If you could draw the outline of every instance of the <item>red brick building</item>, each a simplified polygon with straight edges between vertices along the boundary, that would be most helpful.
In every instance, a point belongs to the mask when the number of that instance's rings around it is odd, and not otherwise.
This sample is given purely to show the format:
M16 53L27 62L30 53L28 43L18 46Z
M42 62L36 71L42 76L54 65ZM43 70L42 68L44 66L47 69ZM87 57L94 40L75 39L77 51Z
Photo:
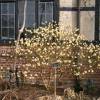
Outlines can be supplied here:
M14 40L16 40L18 35L19 31L22 27L25 19L25 27L29 28L33 27L36 28L43 24L43 23L48 22L57 21L55 22L59 23L60 27L66 30L66 26L70 26L72 28L70 29L77 28L78 28L80 34L84 34L87 38L89 40L98 41L99 43L100 37L100 0L87 0L87 2L84 1L86 0L0 0L0 63L1 73L3 68L9 68L9 67L13 68L15 65L15 59L13 59L9 58L9 55L4 55L4 53L9 53L13 51L14 50L13 45ZM91 79L94 81L95 85L100 86L100 72L98 69L96 72L90 75L86 75L88 76L84 78L86 79ZM69 85L73 78L70 76L64 79L63 77L63 80L67 81ZM17 62L17 64L21 64L21 60L20 62ZM62 23L65 26L65 27L62 27ZM26 4L26 9L25 7ZM10 41L10 45L9 43Z

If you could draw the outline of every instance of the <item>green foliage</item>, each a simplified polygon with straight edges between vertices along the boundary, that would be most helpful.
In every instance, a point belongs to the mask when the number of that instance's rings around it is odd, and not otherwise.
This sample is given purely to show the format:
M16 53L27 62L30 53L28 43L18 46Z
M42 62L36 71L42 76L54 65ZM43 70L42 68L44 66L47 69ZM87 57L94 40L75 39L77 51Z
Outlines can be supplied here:
M81 90L82 92L83 90L82 86L81 88L80 78L79 80L78 76L76 76L75 81L74 87L74 91L79 94Z
M88 94L93 94L95 91L95 86L92 80L88 79L86 84L85 87L85 93Z

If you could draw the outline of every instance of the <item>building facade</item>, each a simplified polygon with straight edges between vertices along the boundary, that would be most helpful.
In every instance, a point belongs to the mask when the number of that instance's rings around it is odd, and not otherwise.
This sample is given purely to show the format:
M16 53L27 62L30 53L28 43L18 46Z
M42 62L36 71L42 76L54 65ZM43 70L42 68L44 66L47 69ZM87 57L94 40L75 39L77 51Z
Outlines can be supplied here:
M87 39L93 41L100 41L100 0L87 0L87 3L86 0L0 0L0 66L2 71L2 68L13 67L15 63L14 64L14 59L9 59L9 57L1 55L4 53L13 51L13 48L9 42L12 43L15 39L16 41L19 31L23 26L29 28L36 28L44 24L45 23L56 21L58 24L59 22L60 27L66 30L67 25L68 26L72 29L74 28L78 28L80 34L84 34ZM99 71L89 76L91 79L94 79L96 84L99 85L100 81L100 77L97 77L100 75L100 71ZM63 24L66 27L62 27ZM21 62L18 63L21 64ZM70 79L72 78L67 78Z

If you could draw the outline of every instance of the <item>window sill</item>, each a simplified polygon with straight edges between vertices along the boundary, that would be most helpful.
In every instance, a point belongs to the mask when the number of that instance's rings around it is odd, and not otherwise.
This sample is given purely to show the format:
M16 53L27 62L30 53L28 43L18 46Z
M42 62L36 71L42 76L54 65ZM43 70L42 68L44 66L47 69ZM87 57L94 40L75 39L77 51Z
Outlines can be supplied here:
M0 40L0 46L12 46L10 45L14 46L15 45L15 41L14 43L15 40Z

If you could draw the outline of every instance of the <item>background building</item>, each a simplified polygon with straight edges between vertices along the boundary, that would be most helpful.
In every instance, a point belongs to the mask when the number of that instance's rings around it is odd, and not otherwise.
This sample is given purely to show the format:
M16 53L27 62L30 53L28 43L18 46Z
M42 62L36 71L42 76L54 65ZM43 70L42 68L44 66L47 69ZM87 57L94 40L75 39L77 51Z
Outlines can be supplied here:
M4 57L1 55L4 53L13 51L13 47L10 45L9 44L10 40L12 42L17 39L18 34L20 29L22 28L24 20L24 14L26 15L25 26L25 27L30 28L36 28L46 22L46 23L55 21L61 25L59 26L65 30L68 25L71 29L76 28L78 28L80 34L84 34L88 40L95 41L99 41L100 39L100 0L87 0L87 3L86 0L0 0L0 66L2 70L2 67L13 67L15 63L14 64L14 59L8 59L10 58L6 56ZM99 71L89 76L87 76L94 80L97 85L99 85L100 81L100 76L99 78L100 72L100 71ZM25 7L25 3L27 2L26 9ZM62 27L62 24L65 26L65 27ZM25 9L25 14L24 12Z

